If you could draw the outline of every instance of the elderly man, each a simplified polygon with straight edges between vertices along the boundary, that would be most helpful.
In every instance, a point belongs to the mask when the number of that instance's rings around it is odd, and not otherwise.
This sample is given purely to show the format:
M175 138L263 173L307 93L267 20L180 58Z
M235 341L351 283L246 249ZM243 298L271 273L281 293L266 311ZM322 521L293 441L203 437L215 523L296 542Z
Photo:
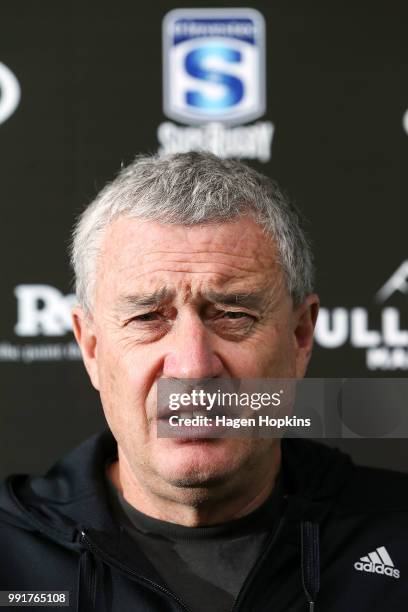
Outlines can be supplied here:
M81 217L75 229L72 248L78 304L73 311L73 326L92 385L98 390L110 431L92 438L60 462L43 478L16 477L8 479L0 495L1 589L9 591L40 591L49 605L69 605L71 610L233 612L318 610L331 612L405 610L408 604L405 543L407 513L406 476L355 466L343 454L312 442L286 439L191 436L167 438L157 436L157 389L159 380L303 378L311 353L319 300L313 292L312 254L297 213L273 182L238 161L223 161L210 154L187 153L162 157L139 157L106 186Z

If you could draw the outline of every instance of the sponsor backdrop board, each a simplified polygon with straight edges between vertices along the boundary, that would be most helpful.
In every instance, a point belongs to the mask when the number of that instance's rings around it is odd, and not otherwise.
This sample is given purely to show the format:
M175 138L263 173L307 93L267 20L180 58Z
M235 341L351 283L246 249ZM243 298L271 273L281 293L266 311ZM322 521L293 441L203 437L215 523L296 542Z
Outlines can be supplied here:
M274 1L251 3L251 8L242 8L242 3L170 2L139 3L17 2L4 4L1 9L0 82L1 301L0 305L1 475L17 471L42 471L58 456L104 425L98 398L87 380L71 330L69 312L73 299L67 248L72 220L115 172L138 152L181 151L204 146L223 156L241 157L279 181L306 214L315 249L322 309L316 333L316 346L309 375L317 377L406 377L408 373L408 264L407 235L408 87L407 4L402 2L337 4ZM349 450L361 462L408 470L405 439L361 439L329 441Z

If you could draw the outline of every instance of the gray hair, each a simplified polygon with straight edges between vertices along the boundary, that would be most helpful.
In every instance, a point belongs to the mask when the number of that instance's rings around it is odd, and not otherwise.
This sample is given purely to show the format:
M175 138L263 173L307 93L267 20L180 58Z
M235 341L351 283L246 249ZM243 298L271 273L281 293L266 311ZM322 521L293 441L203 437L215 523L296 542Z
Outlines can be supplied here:
M86 312L90 315L95 287L98 257L105 230L110 223L119 216L159 221L164 224L192 225L216 222L227 222L251 212L255 220L275 242L280 263L284 272L287 288L295 304L299 304L313 290L313 259L309 241L302 226L303 222L299 212L283 193L275 182L239 161L233 160L223 160L210 153L190 152L166 155L137 156L131 164L123 168L112 182L106 185L80 216L74 228L71 246L71 261L75 275L77 299Z

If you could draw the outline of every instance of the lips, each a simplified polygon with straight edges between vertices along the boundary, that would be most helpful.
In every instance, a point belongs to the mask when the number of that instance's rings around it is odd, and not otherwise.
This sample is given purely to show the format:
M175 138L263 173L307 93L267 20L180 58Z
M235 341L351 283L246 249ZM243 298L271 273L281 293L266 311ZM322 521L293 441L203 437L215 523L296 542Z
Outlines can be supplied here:
M163 406L158 406L157 411L157 419L165 419L167 420L170 416L175 415L186 417L186 418L194 416L210 416L212 411L206 410L205 407L200 407L192 406L190 410L188 406L183 406L183 408L175 410L171 409L168 404Z
M205 407L195 406L190 409L185 405L181 409L173 410L167 405L164 406L158 406L157 415L158 420L167 421L169 417L174 415L185 418L190 418L202 416L212 417L216 415L230 417L234 415L233 409L224 407L221 410L219 406L214 406L211 410L207 410ZM239 412L243 412L241 408Z

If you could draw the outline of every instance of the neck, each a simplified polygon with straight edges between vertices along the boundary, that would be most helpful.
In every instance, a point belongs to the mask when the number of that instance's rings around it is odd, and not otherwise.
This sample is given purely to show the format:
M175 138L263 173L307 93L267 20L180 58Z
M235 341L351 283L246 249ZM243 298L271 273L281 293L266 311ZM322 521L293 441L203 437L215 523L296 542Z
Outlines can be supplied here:
M276 444L268 458L267 465L260 466L257 478L252 472L247 479L243 474L231 485L230 483L211 488L211 490L193 489L180 493L164 492L137 478L119 448L118 461L109 466L107 473L111 481L117 489L134 508L147 515L157 519L192 527L217 524L240 518L256 510L268 497L274 489L281 462L280 444Z

